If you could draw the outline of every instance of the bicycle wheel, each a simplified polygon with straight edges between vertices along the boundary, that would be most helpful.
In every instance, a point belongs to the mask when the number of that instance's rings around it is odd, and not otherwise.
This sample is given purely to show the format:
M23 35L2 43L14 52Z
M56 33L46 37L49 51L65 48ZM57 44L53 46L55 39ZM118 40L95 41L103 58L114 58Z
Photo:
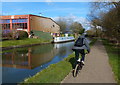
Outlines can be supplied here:
M73 76L76 77L78 73L79 67L79 65L77 64L73 73Z

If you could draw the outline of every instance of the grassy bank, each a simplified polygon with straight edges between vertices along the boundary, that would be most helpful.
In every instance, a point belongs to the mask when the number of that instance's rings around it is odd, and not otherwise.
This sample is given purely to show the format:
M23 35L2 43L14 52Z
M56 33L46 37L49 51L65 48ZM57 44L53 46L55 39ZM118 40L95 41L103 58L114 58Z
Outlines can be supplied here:
M49 40L37 39L27 38L26 39L20 40L12 40L0 42L0 46L1 45L0 47L8 47L12 46L23 45L35 44L39 43L52 42Z
M112 43L111 43L107 40L103 40L103 43L105 47L109 57L109 62L115 75L115 79L118 81L119 85L120 85L120 73L119 75L120 70L119 65L120 67L120 60L119 62L120 58L119 54L120 54L118 51L120 50L120 48L119 47Z
M34 35L40 37L38 39L28 38L20 40L9 40L0 42L0 47L7 47L21 45L25 45L36 44L40 43L51 42L52 40L52 35L51 37L50 33L43 32L39 31L35 31L32 33L36 34Z
M68 61L75 55L73 54L71 55L67 58L62 61L55 64L52 64L47 68L38 73L34 76L25 80L24 83L60 83L64 78L70 71L72 68L71 63Z
M62 61L59 62L55 64L52 64L48 67L40 72L39 72L35 75L32 77L25 79L25 81L21 84L30 83L59 83L67 76L70 71L71 70L72 70L73 65L75 61L74 57L74 53L70 55ZM93 39L93 41L91 43L92 46L96 41L96 39Z
M90 46L95 45L93 44L97 41L96 37L95 40L93 37L91 40Z

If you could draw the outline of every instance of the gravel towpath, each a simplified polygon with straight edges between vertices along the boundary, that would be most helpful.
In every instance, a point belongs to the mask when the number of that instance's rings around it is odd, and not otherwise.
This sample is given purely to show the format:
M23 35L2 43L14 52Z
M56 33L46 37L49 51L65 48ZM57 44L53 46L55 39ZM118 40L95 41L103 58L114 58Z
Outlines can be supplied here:
M116 83L115 78L114 80L114 75L112 71L112 69L109 64L108 57L107 53L106 52L105 48L102 43L102 41L98 40L100 41L97 41L94 45L93 47L92 45L91 52L87 55L86 56L85 61L85 65L80 72L77 77L74 78L72 75L72 72L69 73L67 77L66 75L66 77L61 83L61 84L64 83Z

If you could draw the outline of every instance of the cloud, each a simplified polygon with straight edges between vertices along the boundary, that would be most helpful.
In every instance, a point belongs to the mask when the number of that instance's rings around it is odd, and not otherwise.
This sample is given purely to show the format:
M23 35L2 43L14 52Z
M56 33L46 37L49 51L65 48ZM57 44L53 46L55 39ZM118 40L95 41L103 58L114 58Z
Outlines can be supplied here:
M49 5L53 5L53 1L51 0L45 0L45 2Z
M90 29L90 23L85 17L81 17L73 16L74 21L81 23L83 27L87 30Z
M45 2L54 2L51 0L45 0Z
M91 25L89 21L84 17L81 17L75 16L72 14L68 15L70 16L65 16L60 18L63 18L67 21L70 22L70 20L73 20L73 22L77 22L81 23L83 27L87 30L90 29ZM52 17L53 20L57 21L59 18L59 17Z

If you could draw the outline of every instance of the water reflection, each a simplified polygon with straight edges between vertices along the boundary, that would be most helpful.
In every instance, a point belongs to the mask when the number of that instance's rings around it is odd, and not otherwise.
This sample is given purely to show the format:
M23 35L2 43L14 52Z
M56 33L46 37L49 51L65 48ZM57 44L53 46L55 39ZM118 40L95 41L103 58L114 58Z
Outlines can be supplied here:
M53 50L54 52L53 47L53 46L51 43L50 45L46 45L38 46L34 47L26 48L13 49L12 51L10 50L12 52L3 53L2 64L3 67L8 67L21 68L32 69L40 65L50 61L54 56L52 55L54 55Z
M72 53L72 50L71 49L74 43L75 42L67 42L69 43L52 44L43 45L31 47L20 48L9 50L3 53L2 56L2 66L3 74L2 72L3 76L2 74L3 83L15 83L20 82L24 80L24 78L26 78L33 75L38 72L47 67L51 64L56 63L62 60L70 54Z

